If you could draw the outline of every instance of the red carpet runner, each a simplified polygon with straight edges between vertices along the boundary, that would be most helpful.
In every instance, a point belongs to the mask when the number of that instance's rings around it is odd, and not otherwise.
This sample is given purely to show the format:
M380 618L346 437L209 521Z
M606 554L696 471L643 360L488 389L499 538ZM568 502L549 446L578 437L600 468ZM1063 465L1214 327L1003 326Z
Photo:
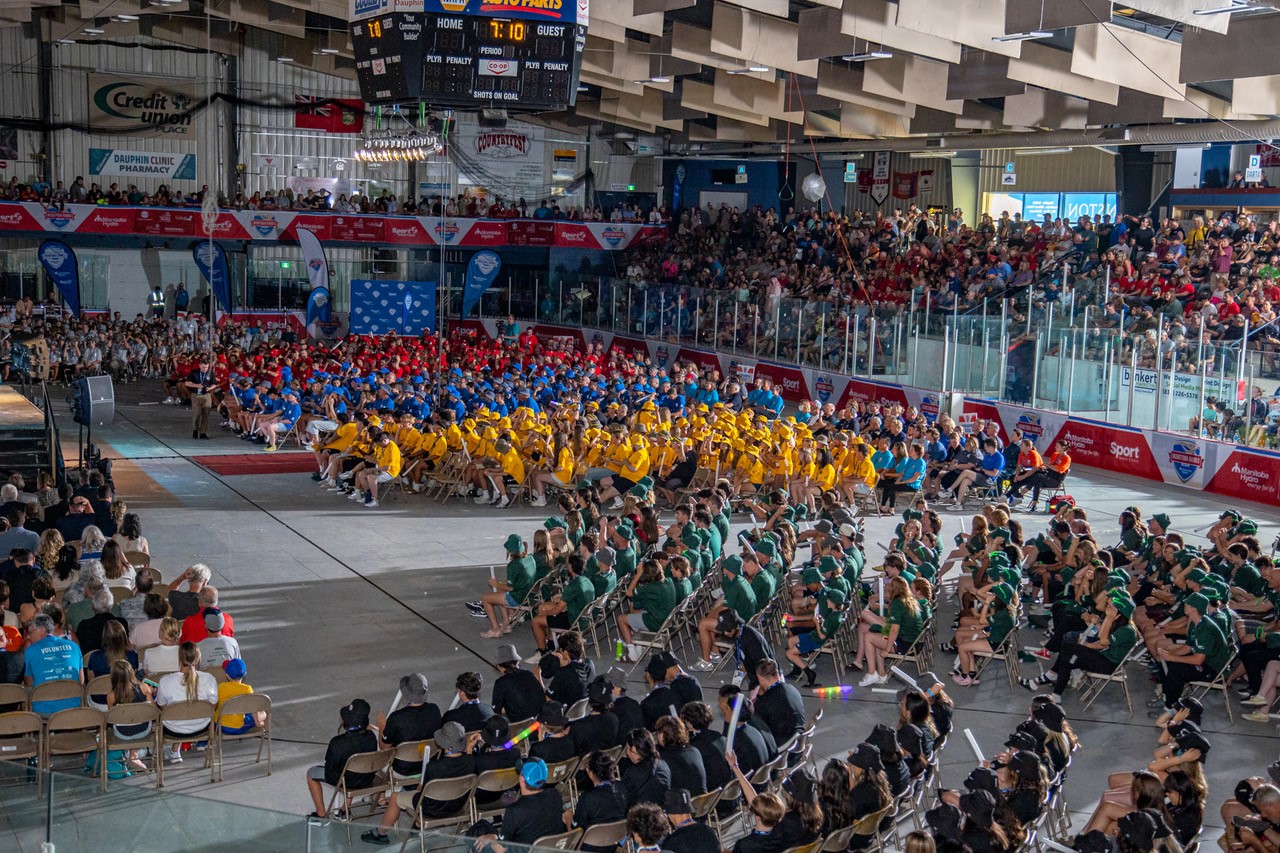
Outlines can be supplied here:
M282 474L309 473L317 470L313 454L306 452L293 452L279 451L273 454L263 452L241 455L217 455L193 457L193 461L221 476L261 474Z

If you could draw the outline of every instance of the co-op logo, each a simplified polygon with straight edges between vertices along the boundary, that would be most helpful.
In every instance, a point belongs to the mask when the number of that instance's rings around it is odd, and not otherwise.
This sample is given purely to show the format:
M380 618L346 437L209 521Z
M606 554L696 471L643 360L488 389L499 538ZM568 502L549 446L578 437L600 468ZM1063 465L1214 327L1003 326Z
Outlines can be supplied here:
M55 208L50 208L44 212L44 218L47 223L60 230L65 228L76 220L76 215L74 211Z
M1177 441L1173 444L1168 457L1174 471L1179 478L1184 484L1194 477L1204 464L1201 448L1194 442Z
M1038 439L1043 433L1043 426L1039 415L1029 412L1023 412L1018 417L1016 424L1017 428L1034 439Z
M814 386L816 395L821 402L826 403L834 393L834 384L831 378L825 375L820 375L815 378Z
M602 230L601 235L611 247L617 247L625 237L625 232L620 228L610 226Z

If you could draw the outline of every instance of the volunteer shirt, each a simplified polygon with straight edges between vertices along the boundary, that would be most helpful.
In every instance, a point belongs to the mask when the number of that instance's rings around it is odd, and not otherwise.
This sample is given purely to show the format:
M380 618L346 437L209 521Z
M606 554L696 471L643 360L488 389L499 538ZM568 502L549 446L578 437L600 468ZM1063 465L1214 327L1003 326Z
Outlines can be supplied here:
M80 681L83 658L80 647L74 642L50 635L26 648L23 654L26 675L32 676L34 687L50 681L61 680ZM74 699L36 702L31 705L35 713L46 716L57 711L81 706L80 699Z
M640 584L636 588L633 599L636 607L643 610L643 621L647 630L656 631L660 628L675 607L677 601L675 583L670 579L665 578L660 581Z

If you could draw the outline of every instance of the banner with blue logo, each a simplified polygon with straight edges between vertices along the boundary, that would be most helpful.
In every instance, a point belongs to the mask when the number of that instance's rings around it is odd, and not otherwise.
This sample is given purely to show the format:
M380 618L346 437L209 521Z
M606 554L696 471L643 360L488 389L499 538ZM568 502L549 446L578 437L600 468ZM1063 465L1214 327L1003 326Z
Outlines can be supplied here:
M41 245L38 251L39 260L52 280L73 315L79 316L81 312L77 258L73 250L64 242L56 240L46 240Z
M229 268L225 251L219 244L208 241L202 241L193 245L193 258L203 276L209 284L218 304L225 313L232 313Z
M462 308L462 317L466 318L479 303L483 294L492 284L497 277L501 267L501 257L494 252L486 250L475 253L469 262L465 278Z
M325 287L316 287L311 290L307 303L305 324L309 329L313 323L329 323L331 316L331 305L329 289Z
M349 332L358 335L380 335L388 332L415 337L426 331L434 332L436 327L436 283L419 281L353 280L351 284L351 306L348 324Z

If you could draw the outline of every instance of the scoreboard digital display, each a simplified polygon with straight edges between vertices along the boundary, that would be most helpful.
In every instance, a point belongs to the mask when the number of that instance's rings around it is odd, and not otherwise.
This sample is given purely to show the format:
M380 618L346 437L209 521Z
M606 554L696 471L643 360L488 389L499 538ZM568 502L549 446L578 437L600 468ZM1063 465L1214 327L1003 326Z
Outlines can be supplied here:
M467 109L498 107L521 109L560 109L575 103L588 19L588 0L352 0L352 38L362 96L369 103L398 103L420 100L434 106Z

